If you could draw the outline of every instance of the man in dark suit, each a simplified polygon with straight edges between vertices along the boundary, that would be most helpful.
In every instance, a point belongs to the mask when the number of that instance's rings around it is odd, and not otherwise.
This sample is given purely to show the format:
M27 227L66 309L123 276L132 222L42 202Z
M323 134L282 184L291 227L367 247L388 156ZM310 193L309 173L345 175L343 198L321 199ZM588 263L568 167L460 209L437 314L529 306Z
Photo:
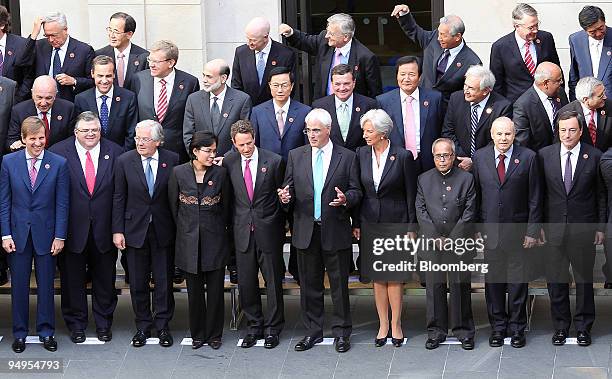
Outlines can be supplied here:
M491 140L490 128L493 121L499 117L511 117L512 111L511 103L493 90L495 79L491 71L481 66L473 66L466 72L464 90L455 92L451 97L442 130L442 136L455 141L457 159L459 160L459 167L465 170L470 170L472 165L472 158L475 151L487 145Z
M480 223L479 232L487 237L484 244L485 250L485 259L489 271L485 278L485 293L488 315L492 331L489 340L490 347L501 347L507 334L511 336L511 345L517 349L526 345L525 331L527 324L526 306L528 297L529 265L529 252L525 250L535 247L539 238L542 218L542 194L536 153L522 146L514 145L515 129L512 121L506 117L500 117L493 122L490 133L494 144L478 150L474 156L473 170L479 205L476 221ZM506 303L506 292L509 296Z
M138 72L133 79L132 88L137 95L138 113L139 121L148 120L158 121L164 128L164 148L179 154L180 163L187 162L189 158L183 140L183 120L185 113L185 106L188 96L200 89L198 79L190 74L175 68L179 54L178 47L170 41L162 40L153 44L147 59L150 69Z
M11 112L14 102L16 88L16 84L13 80L6 78L0 76L0 88L3 88L0 92L0 162L3 155ZM6 255L3 251L0 251L0 285L5 285L8 281L8 275L7 273L8 263ZM0 12L0 18L1 16L1 10Z
M423 30L416 22L407 5L396 5L390 16L396 16L402 29L409 39L423 49L423 75L421 79L421 88L438 90L443 94L443 115L452 93L463 88L465 74L469 67L481 64L481 60L472 49L468 47L463 38L465 27L464 23L458 16L450 15L441 18L439 27L433 31Z
M11 347L16 354L25 351L28 332L30 279L33 259L36 271L37 301L36 333L47 351L57 351L57 343L54 338L55 327L54 290L55 256L62 251L67 236L70 177L65 159L53 153L45 151L45 127L42 121L36 117L32 116L23 121L22 128L22 138L26 146L25 150L6 155L3 159L0 175L0 226L2 237L2 247L9 255L9 263L11 275L12 316L14 341Z
M15 105L12 110L11 115L11 120L9 125L5 144L6 148L15 151L24 147L25 145L21 138L20 126L25 119L30 116L37 116L42 120L45 127L46 137L46 146L50 146L70 136L72 132L73 119L74 115L74 104L64 99L56 98L57 90L56 82L51 76L44 75L35 79L32 89L32 98Z
M73 102L75 95L95 85L90 75L91 71L91 63L94 56L94 49L87 44L69 36L67 27L66 16L62 13L56 12L35 19L33 30L24 48L23 61L31 66L31 74L37 77L44 75L52 76L58 82L58 97ZM36 40L42 28L46 39Z
M392 143L412 151L415 160L417 173L421 173L434 168L434 161L431 148L434 141L440 136L444 114L443 113L442 96L440 92L418 86L422 71L422 67L418 58L413 56L405 56L396 61L396 77L399 88L378 96L377 100L381 107L389 114L393 121L394 127L391 132L390 139Z
M136 100L134 93L114 84L114 63L110 56L100 55L93 59L91 74L95 83L95 88L84 91L75 97L75 116L85 111L92 111L98 116L101 123L101 132L103 137L118 144L126 151L134 148L134 129L138 119Z
M376 55L354 37L355 29L355 23L351 16L343 13L331 15L327 20L327 29L318 34L312 35L296 30L285 24L279 25L279 33L286 37L289 45L316 57L313 72L313 81L314 85L313 100L333 93L331 82L331 72L334 67L341 63L347 64L354 69L355 87L355 92L365 96L373 98L382 93L382 84L379 61Z
M280 201L286 205L293 205L294 225L291 243L297 248L299 274L301 285L300 293L302 316L307 335L295 345L295 351L304 351L323 341L324 302L323 283L325 271L329 280L334 308L332 323L332 332L335 338L334 343L336 351L342 353L350 350L350 337L352 329L348 291L349 257L352 252L351 209L359 204L362 196L355 155L352 151L334 144L330 140L331 126L331 115L323 109L313 109L306 118L306 130L310 144L290 151L283 188L278 190Z
M590 332L595 318L595 309L593 287L593 270L595 255L595 246L603 243L605 238L603 233L606 220L606 193L600 176L599 163L602 153L592 146L581 141L581 135L587 132L579 121L583 116L580 112L568 111L559 114L557 130L561 142L544 148L537 154L543 175L545 203L544 211L545 233L544 237L549 246L547 260L547 278L551 309L551 318L555 332L552 338L553 345L563 345L566 341L572 321L569 293L569 268L571 264L576 290L576 307L573 320L577 334L578 345L587 346L591 344Z
M365 141L362 136L362 132L359 121L361 116L369 110L377 107L377 103L375 99L354 92L356 83L355 72L351 66L344 64L339 64L332 69L331 74L331 81L333 94L317 99L312 103L312 107L325 109L332 117L332 125L330 137L333 143L354 151L357 147L365 145Z
M552 34L539 29L539 21L537 11L528 4L520 3L514 9L512 14L514 30L496 41L491 47L490 62L490 68L496 79L495 91L508 99L512 103L532 86L536 68L539 63L547 61L560 66L559 59Z
M542 62L537 66L534 78L534 85L518 98L513 105L513 120L516 130L516 141L522 145L536 152L543 147L554 143L554 131L555 120L559 110L568 103L567 97L561 85L563 81L562 71L558 65L550 62Z
M282 285L284 275L283 248L285 233L284 225L285 219L276 191L283 184L284 166L280 156L264 149L256 148L254 140L254 131L249 121L240 120L232 125L230 134L236 150L227 155L223 161L223 166L227 168L233 189L233 230L235 245L241 308L245 315L248 323L248 333L241 344L242 348L249 348L265 337L264 347L271 349L279 344L279 335L284 325L284 307ZM260 269L266 285L267 313L265 317L262 311L258 274Z
M606 93L608 97L612 97L612 28L606 26L605 16L601 8L591 5L587 5L580 11L578 19L583 30L574 33L569 36L570 58L570 66L568 86L569 86L569 97L571 101L576 100L575 87L579 79L583 77L590 76L596 77L603 82L606 89Z
M233 147L230 133L231 125L241 119L245 120L249 118L252 106L250 97L245 93L228 86L227 82L230 72L229 66L222 59L215 59L205 64L203 75L203 89L190 95L186 103L182 127L183 135L183 142L186 150L190 144L192 136L195 131L203 130L213 132L217 139L217 155L219 159Z
M13 80L18 83L15 93L15 101L18 102L25 100L30 97L30 91L32 79L28 77L29 66L20 66L15 63L23 59L17 56L23 53L26 42L26 38L10 33L11 25L11 17L6 7L0 5L0 63L0 75Z
M113 198L112 227L114 246L119 249L126 250L128 266L130 270L130 290L137 331L132 340L132 346L137 347L144 346L151 335L151 329L156 328L160 346L172 347L173 339L168 326L174 312L174 299L172 289L172 279L174 267L173 250L175 239L175 227L169 204L167 186L172 169L179 161L179 155L169 150L158 148L164 140L163 127L156 121L146 120L138 123L136 127L136 148L121 155L115 162L115 186ZM151 274L155 284L153 295L154 303L152 309L149 282Z
M95 56L105 55L112 58L114 66L114 84L119 87L130 89L132 88L132 80L136 73L146 69L147 65L146 57L149 55L147 50L130 42L135 32L136 28L136 22L132 16L123 12L117 12L110 16L109 26L106 29L109 39L109 45L95 51Z
M271 70L280 67L286 67L295 75L296 54L293 50L269 38L270 28L269 21L261 17L256 17L247 24L245 31L247 43L236 48L233 63L231 87L246 93L251 97L253 107L272 98L271 90L268 84L271 76Z
M114 187L113 174L114 161L124 150L111 141L101 138L101 127L99 119L93 112L86 111L77 116L74 136L54 145L50 150L66 159L70 174L70 205L68 231L65 252L58 257L61 275L62 313L73 343L83 343L86 338L85 332L88 323L87 286L87 272L91 274L92 290L92 308L98 340L109 342L112 338L111 328L117 299L115 287L115 269L117 257L117 250L112 242L111 221L112 204Z

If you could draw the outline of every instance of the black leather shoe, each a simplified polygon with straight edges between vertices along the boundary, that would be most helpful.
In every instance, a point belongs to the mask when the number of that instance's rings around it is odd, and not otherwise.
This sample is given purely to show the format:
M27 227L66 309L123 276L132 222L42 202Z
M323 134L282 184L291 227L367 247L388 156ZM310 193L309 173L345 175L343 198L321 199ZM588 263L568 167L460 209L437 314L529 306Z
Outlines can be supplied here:
M208 343L211 348L217 350L222 346L222 343L220 339L214 339L210 341Z
M385 338L375 338L375 346L377 347L381 347L386 345L387 341L387 337L383 337Z
M348 337L335 337L334 342L335 350L339 353L343 353L349 351L351 347L350 342L350 338Z
M158 331L159 344L163 347L171 347L173 344L173 338L168 329L162 329Z
M305 351L311 349L314 345L323 341L323 337L315 338L310 336L306 336L296 344L294 348L296 352L297 351Z
M401 347L403 344L404 340L403 336L402 338L396 338L392 337L392 343L394 347Z
M568 335L567 331L563 330L556 330L553 336L552 337L552 344L556 346L561 346L565 344L566 343L566 339Z
M21 353L25 350L26 346L25 338L15 338L14 342L12 344L12 350L16 353Z
M521 348L525 346L526 344L526 338L524 332L517 332L519 331L512 333L511 340L511 346L515 348Z
M229 271L230 283L234 284L238 284L238 274L236 270L231 270Z
M264 347L267 349L272 349L279 345L279 336L276 334L270 334L265 337Z
M504 345L505 333L498 331L493 331L490 336L489 341L489 345L492 347L501 347Z
M4 285L8 283L8 275L7 270L0 270L0 286Z
M175 267L173 275L173 283L176 284L180 284L184 281L184 277L182 272L179 268Z
M426 349L431 350L438 348L440 344L446 340L446 338L444 337L442 338L428 338L425 344Z
M110 329L102 328L96 330L98 340L105 342L108 342L112 340L112 333Z
M198 349L205 345L205 341L199 340L192 340L192 349Z
M54 336L50 336L46 337L39 337L39 341L43 343L43 347L47 350L51 352L53 352L57 351L57 343L54 338Z
M81 343L85 342L86 338L85 332L82 330L75 330L71 332L70 338L73 343Z
M586 331L578 331L577 334L577 342L579 346L581 346L585 347L590 345L592 341L591 338L590 333Z
M145 345L146 343L147 338L150 338L150 332L146 332L139 329L132 339L132 345L135 347L141 347Z
M248 348L252 347L256 344L258 339L262 339L265 337L261 334L256 334L248 333L244 338L241 344L242 349L243 348Z
M465 350L473 350L475 346L474 339L472 338L466 338L460 341L462 346L461 347Z
M605 282L604 284L604 288L607 289L612 289L612 282Z

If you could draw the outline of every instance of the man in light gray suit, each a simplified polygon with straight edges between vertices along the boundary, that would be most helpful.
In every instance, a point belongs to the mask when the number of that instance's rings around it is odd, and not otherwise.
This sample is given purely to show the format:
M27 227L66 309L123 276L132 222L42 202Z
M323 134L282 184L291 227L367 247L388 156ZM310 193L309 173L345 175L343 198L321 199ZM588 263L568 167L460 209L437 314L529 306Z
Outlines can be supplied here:
M231 124L241 119L248 119L252 108L250 96L243 92L230 87L226 84L231 70L223 59L215 59L205 64L203 72L203 89L190 95L187 100L183 124L183 138L187 150L194 132L203 130L213 132L217 139L217 156L221 157L233 147L230 135Z
M14 103L15 90L16 86L16 82L6 77L0 76L0 162L4 151L3 151L6 139L11 115L11 111ZM5 253L0 251L0 285L7 284L8 280L7 270L8 266Z

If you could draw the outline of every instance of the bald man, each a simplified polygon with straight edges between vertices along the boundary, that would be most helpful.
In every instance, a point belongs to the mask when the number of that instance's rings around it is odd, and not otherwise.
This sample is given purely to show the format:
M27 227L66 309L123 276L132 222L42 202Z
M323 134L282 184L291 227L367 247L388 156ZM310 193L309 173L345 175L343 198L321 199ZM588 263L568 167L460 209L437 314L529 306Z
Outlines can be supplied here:
M246 44L236 47L233 63L232 88L245 92L250 96L253 107L272 98L268 84L271 70L276 67L287 67L295 74L296 55L294 51L278 42L271 39L269 35L270 31L270 22L262 17L256 17L249 22L245 29Z
M554 143L554 123L559 110L569 102L562 86L563 75L559 66L550 62L542 62L536 67L533 86L517 99L513 106L513 118L516 128L516 139L521 145L536 151Z
M56 82L51 76L43 75L36 78L33 83L31 99L19 103L13 107L5 145L8 150L15 151L25 147L21 138L21 127L23 120L30 116L37 116L44 122L46 134L47 147L52 145L70 136L72 131L73 110L74 106L72 102L57 97L57 87Z

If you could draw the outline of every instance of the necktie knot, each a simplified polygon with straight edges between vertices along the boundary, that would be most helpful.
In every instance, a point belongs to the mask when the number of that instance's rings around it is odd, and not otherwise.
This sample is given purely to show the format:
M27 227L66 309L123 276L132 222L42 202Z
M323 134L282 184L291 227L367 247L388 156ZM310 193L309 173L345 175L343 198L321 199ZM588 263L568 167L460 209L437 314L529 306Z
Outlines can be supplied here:
M121 53L119 53L118 56L118 58L124 58L125 56L125 54Z
M59 47L54 49L56 53L59 53L61 51L61 47L60 49Z
M505 155L502 153L498 155L500 162L503 162L505 159Z
M414 100L415 100L413 96L409 96L407 99L407 100L411 105Z
M165 86L167 82L166 80L162 78L161 80L160 78L160 84L163 86Z
M248 159L245 160L246 167L249 167L251 159L250 158Z
M342 53L340 49L336 49L336 57L340 58L341 56L342 58Z
M526 41L524 45L526 49L527 48L528 49L530 47L531 43L531 41Z
M265 52L261 51L257 54L259 54L259 58L262 59L264 58L264 53Z
M107 102L105 101L109 98L108 97L107 95L101 95L101 99L103 102Z

